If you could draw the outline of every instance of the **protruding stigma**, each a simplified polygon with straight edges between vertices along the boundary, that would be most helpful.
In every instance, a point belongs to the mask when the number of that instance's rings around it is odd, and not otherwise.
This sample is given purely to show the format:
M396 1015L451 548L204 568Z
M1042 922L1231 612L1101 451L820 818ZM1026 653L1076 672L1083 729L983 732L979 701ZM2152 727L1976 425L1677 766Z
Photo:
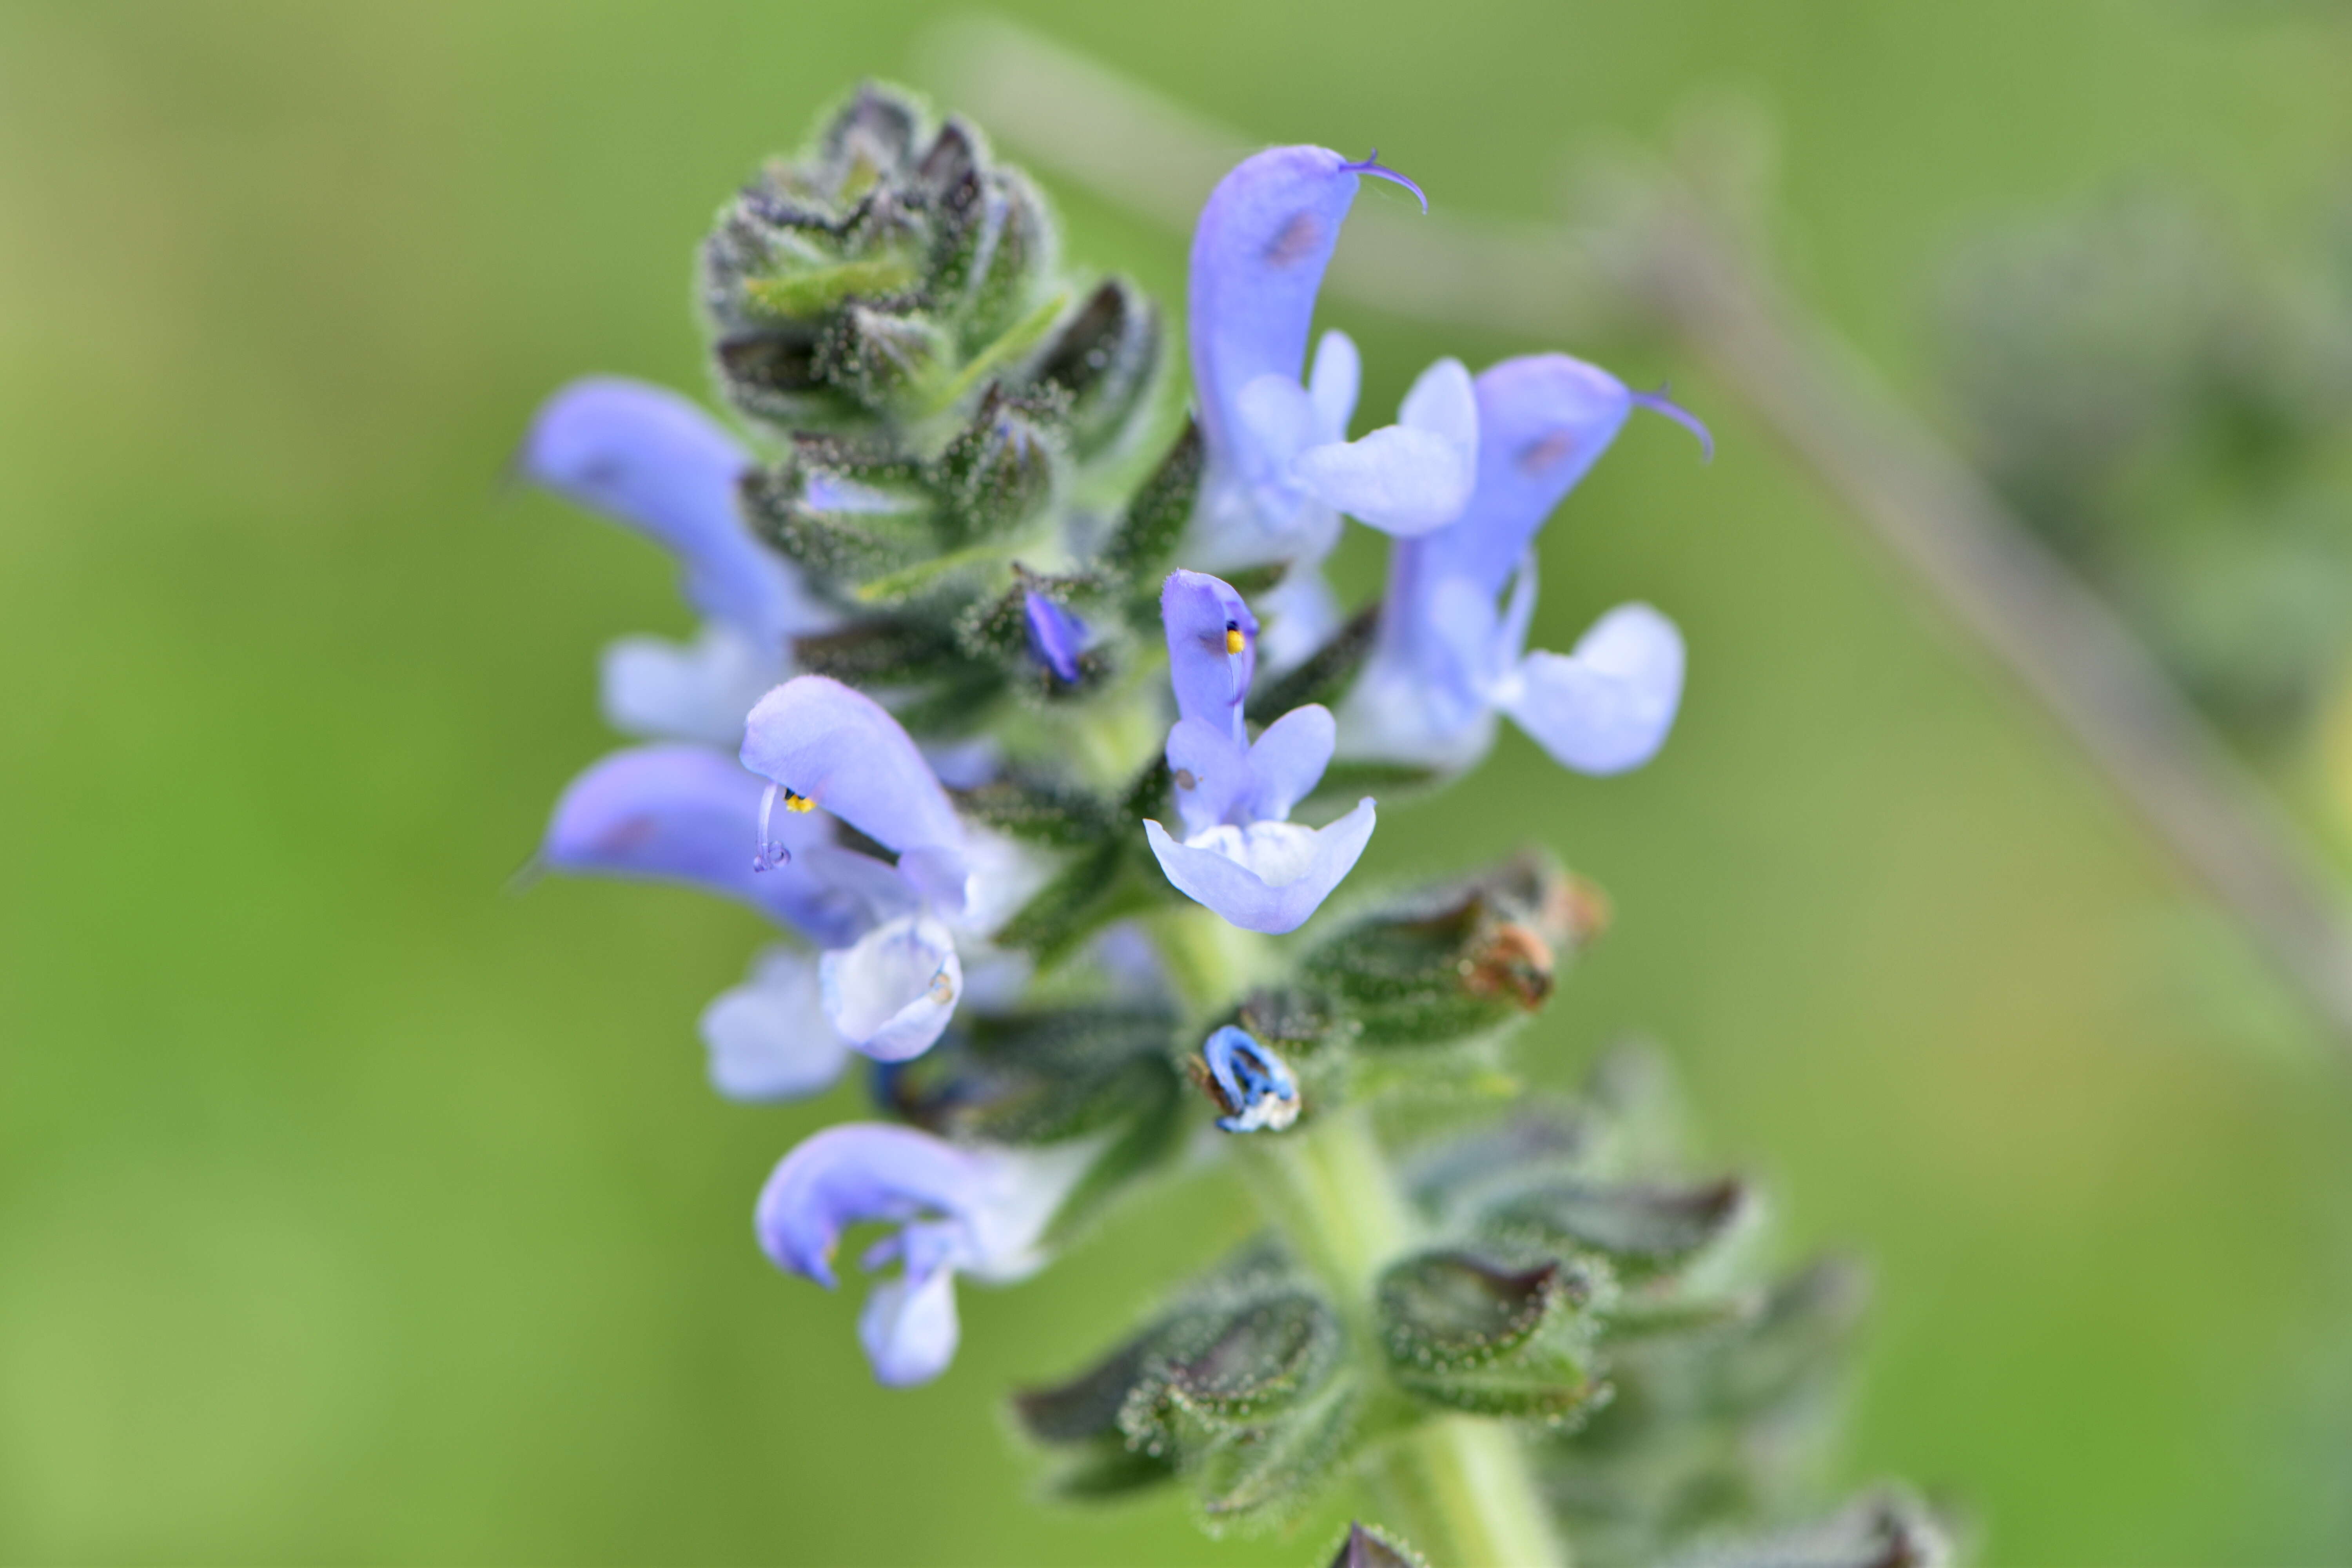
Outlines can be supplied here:
M1704 461L1711 463L1715 453L1715 446L1709 428L1699 418L1673 401L1668 395L1669 387L1664 384L1654 392L1633 392L1629 395L1634 405L1663 416L1688 429L1701 444Z
M780 792L785 797L788 811L806 811L814 804L774 784L770 784L763 792L759 816L758 842L751 867L756 874L789 863L791 856L787 847L772 837L772 819L774 806Z
M1416 196L1425 216L1428 211L1428 199L1417 183L1402 174L1380 164L1376 148L1371 150L1364 161L1342 163L1342 171L1381 178L1404 187Z

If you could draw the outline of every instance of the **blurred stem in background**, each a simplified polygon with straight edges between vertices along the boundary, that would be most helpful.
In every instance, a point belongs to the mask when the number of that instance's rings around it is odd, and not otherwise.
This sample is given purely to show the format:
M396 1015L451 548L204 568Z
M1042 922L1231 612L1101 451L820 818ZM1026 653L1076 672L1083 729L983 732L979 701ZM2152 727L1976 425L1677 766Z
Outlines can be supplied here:
M1758 235L1759 132L1724 119L1697 127L1673 166L1625 172L1591 221L1574 226L1364 212L1365 242L1339 251L1328 277L1337 290L1398 316L1567 341L1641 331L1664 336L1720 380L2042 704L2179 863L2225 909L2343 1047L2352 1051L2352 918L2319 849L2189 702L2116 610L2014 515L1990 484L1898 401L1863 361L1783 292ZM1251 138L1215 126L1129 79L1006 22L969 20L941 30L926 63L940 88L1038 163L1102 199L1181 232L1202 196Z

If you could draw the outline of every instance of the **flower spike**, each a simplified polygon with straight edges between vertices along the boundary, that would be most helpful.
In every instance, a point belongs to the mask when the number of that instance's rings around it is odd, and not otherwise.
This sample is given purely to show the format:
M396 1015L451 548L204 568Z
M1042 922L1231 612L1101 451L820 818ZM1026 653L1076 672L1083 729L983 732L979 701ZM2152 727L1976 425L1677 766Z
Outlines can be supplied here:
M1452 1092L1475 1049L1546 1000L1569 952L1606 921L1601 895L1534 852L1477 877L1342 912L1328 908L1379 826L1352 776L1433 781L1475 760L1507 717L1564 766L1606 773L1646 761L1675 723L1685 671L1680 633L1646 605L1620 605L1562 653L1528 649L1539 528L1639 407L1713 437L1685 408L1559 353L1473 369L1441 356L1412 378L1391 420L1356 420L1365 370L1354 342L1316 321L1319 289L1365 178L1431 198L1402 171L1317 145L1269 148L1231 168L1199 213L1184 321L1196 408L1147 470L1174 321L1126 279L1089 281L1062 266L1051 210L971 125L868 84L796 159L770 163L722 213L699 258L719 390L760 437L756 449L686 397L607 378L565 387L536 416L517 464L524 478L619 519L676 556L698 627L606 648L601 698L615 728L676 741L605 758L564 793L538 862L558 869L686 882L749 903L793 933L761 949L694 1021L710 1085L731 1100L769 1104L864 1087L879 1111L810 1135L773 1164L752 1216L766 1258L829 1289L867 1271L855 1332L878 1383L903 1387L940 1377L959 1349L959 1283L1019 1279L1152 1167L1419 1088ZM1249 1246L1070 1388L1022 1398L1024 1425L1079 1449L1087 1486L1192 1477L1213 1518L1266 1516L1389 1436L1404 1403L1570 1426L1601 1394L1620 1295L1651 1325L1742 1328L1746 1298L1696 1303L1649 1286L1716 1228L1710 1191L1614 1189L1581 1159L1602 1121L1581 1111L1559 1136L1410 1155L1379 1130L1271 1205L1287 1244ZM1349 614L1322 568L1351 518L1394 542L1385 605ZM1406 1202L1417 1233L1377 1270L1322 1270L1318 1245ZM1332 769L1341 752L1395 768Z

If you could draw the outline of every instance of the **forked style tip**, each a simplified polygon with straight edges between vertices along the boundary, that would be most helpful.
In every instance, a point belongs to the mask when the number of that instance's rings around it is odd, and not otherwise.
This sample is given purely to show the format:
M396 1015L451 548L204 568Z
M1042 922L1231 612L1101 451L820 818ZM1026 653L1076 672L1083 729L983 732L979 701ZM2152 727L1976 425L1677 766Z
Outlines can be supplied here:
M1715 445L1710 430L1697 416L1673 401L1669 395L1669 386L1663 383L1655 392L1633 392L1628 395L1633 404L1666 417L1691 432L1702 446L1703 461L1711 463L1715 455Z
M1417 183L1401 172L1386 167L1380 163L1377 148L1370 150L1364 161L1342 163L1342 172L1368 174L1391 182L1410 191L1417 199L1424 215L1429 211L1428 198Z

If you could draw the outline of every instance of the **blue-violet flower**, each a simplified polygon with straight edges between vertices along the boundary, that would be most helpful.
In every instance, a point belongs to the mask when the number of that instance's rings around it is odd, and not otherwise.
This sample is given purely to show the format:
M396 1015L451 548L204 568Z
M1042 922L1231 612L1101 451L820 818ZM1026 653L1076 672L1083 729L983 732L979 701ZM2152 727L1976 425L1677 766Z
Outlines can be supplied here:
M948 1025L965 981L955 933L983 939L1035 889L1038 870L1004 840L966 828L923 755L900 724L871 699L827 677L801 676L772 691L754 707L745 723L742 763L771 782L761 805L757 862L772 861L787 846L771 837L777 824L822 807L897 856L897 871L912 895L911 907L893 911L847 946L826 952L819 963L824 1014L850 1047L879 1061L905 1060L927 1050Z
M1399 421L1350 443L1346 433L1361 384L1360 353L1344 332L1325 332L1302 385L1315 298L1363 174L1391 179L1421 195L1418 186L1371 159L1354 163L1320 146L1287 146L1264 152L1240 163L1213 192L1196 228L1190 271L1190 349L1208 467L1186 558L1219 569L1280 560L1290 563L1285 584L1265 603L1276 627L1272 663L1285 668L1318 643L1334 618L1318 565L1338 539L1341 512L1402 538L1441 527L1459 514L1474 486L1479 437L1470 376L1457 360L1440 360L1417 380L1401 406Z
M1328 709L1311 703L1282 716L1251 743L1243 710L1255 667L1257 622L1237 591L1206 574L1179 570L1163 587L1162 614L1180 716L1165 748L1184 837L1180 843L1156 820L1144 823L1149 844L1172 885L1239 927L1278 935L1301 926L1357 862L1375 826L1374 801L1366 797L1348 815L1318 830L1287 822L1288 812L1318 783L1333 753L1336 725Z
M1459 519L1440 530L1395 542L1375 648L1340 709L1339 750L1345 756L1457 771L1475 763L1493 742L1496 712L1507 713L1557 761L1578 771L1606 774L1639 766L1662 746L1678 709L1684 676L1684 647L1674 624L1647 605L1622 605L1600 619L1568 655L1524 651L1537 589L1531 543L1549 514L1612 442L1634 406L1649 406L1689 426L1706 442L1704 427L1661 395L1633 393L1609 374L1563 354L1508 360L1480 374L1475 384L1481 439L1476 488Z
M960 1331L952 1283L959 1271L989 1282L1010 1282L1034 1271L1045 1259L1039 1244L1050 1221L1100 1149L1094 1139L1031 1150L993 1147L961 1148L918 1130L888 1124L852 1123L831 1126L805 1140L777 1165L758 1200L754 1223L761 1248L777 1266L834 1289L833 1258L845 1228L860 1222L896 1223L899 1230L869 1248L861 1260L869 1271L898 1262L900 1273L875 1285L860 1315L859 1338L879 1382L895 1387L923 1383L941 1373L952 1359Z

